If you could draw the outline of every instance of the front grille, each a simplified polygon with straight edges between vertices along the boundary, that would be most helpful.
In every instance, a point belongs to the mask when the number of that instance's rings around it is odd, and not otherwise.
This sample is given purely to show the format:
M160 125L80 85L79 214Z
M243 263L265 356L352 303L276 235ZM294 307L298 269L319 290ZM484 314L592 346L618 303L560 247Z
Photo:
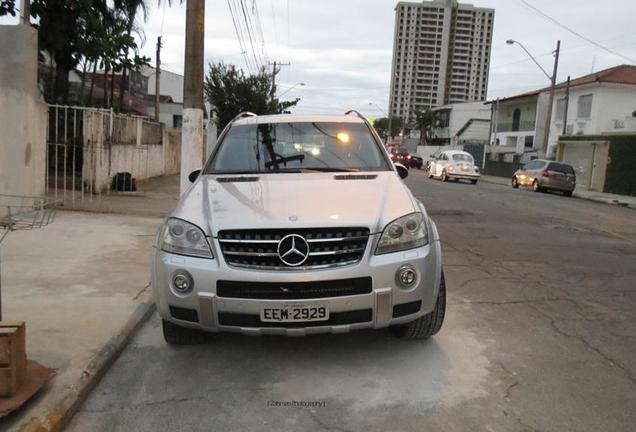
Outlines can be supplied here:
M393 318L395 318L413 314L419 312L421 305L421 300L401 304L393 306Z
M307 282L278 283L231 281L221 280L217 281L217 296L225 298L262 299L309 299L348 296L372 293L372 277L363 277L361 278Z
M349 265L359 262L363 257L369 238L369 228L349 227L345 228L272 229L252 230L228 230L219 232L218 238L225 261L231 266L267 270L300 270L324 268ZM309 255L306 261L299 266L290 266L281 261L277 251L279 242L288 234L297 234L303 237L309 246Z
M272 327L295 328L323 326L330 326L352 324L372 321L372 308L352 311L331 313L329 319L325 321L291 322L262 322L259 315L223 312L218 312L218 321L220 325L240 327Z
M171 317L185 321L194 322L198 322L198 314L196 310L192 309L183 308L174 306L169 306Z

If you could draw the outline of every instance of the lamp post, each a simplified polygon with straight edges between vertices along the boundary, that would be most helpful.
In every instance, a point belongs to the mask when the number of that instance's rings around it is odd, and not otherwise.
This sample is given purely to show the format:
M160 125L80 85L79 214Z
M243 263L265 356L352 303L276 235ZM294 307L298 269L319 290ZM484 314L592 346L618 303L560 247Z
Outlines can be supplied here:
M557 46L555 52L555 60L552 75L549 75L531 54L525 47L524 45L517 41L510 39L505 42L510 45L515 44L519 45L547 77L551 83L549 95L549 100L547 109L545 126L542 146L541 151L545 157L547 154L548 142L550 130L550 126L554 96L560 48L560 40L557 41Z
M369 105L377 107L388 119L388 124L387 141L387 145L389 140L392 140L392 119L390 115L385 111L376 103L373 101L369 101L368 103Z
M278 96L279 98L290 91L299 86L305 86L305 84L304 82L300 82L295 84L285 91Z

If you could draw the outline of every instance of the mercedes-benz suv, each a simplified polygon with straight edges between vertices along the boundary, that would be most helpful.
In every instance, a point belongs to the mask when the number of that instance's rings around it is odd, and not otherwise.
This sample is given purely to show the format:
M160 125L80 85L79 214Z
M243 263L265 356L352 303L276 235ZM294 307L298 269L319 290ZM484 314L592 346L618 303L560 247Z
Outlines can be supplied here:
M241 114L224 129L213 153L203 168L189 176L193 183L157 233L152 268L152 285L166 341L172 345L198 341L205 332L231 331L254 335L268 334L297 335L389 327L395 335L407 339L426 338L438 332L444 319L446 295L438 230L423 206L401 181L408 173L404 166L393 164L373 127L356 111L339 116L314 116Z

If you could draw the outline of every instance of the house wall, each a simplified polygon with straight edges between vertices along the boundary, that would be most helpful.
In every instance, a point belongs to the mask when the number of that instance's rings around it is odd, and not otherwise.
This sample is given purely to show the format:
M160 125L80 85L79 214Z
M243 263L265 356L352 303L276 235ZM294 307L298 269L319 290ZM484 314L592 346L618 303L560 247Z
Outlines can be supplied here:
M490 120L491 114L491 110L490 105L485 105L484 102L472 102L468 103L461 103L444 106L446 107L450 107L449 122L449 126L444 128L433 128L432 132L436 138L452 138L457 135L461 128L463 128L470 119L485 119ZM488 135L486 134L486 140Z
M30 26L18 25L0 25L0 194L41 197L45 191L45 176L47 108L38 98L37 79L37 31Z
M161 95L167 95L172 97L174 103L183 103L183 96L184 76L170 72L165 70L161 70L160 83L160 91ZM155 68L149 67L145 67L142 71L143 75L148 77L148 95L155 95L155 80L156 76L155 72Z
M181 149L179 130L164 128L159 124L151 122L141 117L113 115L103 110L86 110L84 114L84 153L83 178L90 186L90 190L96 192L108 190L113 177L119 172L130 172L135 179L140 180L179 172ZM110 130L111 121L115 126Z
M610 132L625 132L636 131L636 123L631 116L632 112L636 110L636 86L607 83L596 83L594 84L574 87L570 89L569 101L567 115L567 135L592 135ZM550 148L557 145L558 137L563 134L563 120L557 120L557 101L565 97L565 89L555 92L555 97L549 142ZM592 104L591 115L590 119L577 118L578 104L579 97L592 94Z

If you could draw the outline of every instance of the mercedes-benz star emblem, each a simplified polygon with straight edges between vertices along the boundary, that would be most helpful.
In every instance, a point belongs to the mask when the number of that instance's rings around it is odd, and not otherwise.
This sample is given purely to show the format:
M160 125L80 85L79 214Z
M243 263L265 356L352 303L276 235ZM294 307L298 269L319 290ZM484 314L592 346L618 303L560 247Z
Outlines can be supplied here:
M289 266L298 266L304 263L309 256L309 246L306 240L301 236L297 234L289 234L281 239L278 245L277 251L280 259L282 262Z

